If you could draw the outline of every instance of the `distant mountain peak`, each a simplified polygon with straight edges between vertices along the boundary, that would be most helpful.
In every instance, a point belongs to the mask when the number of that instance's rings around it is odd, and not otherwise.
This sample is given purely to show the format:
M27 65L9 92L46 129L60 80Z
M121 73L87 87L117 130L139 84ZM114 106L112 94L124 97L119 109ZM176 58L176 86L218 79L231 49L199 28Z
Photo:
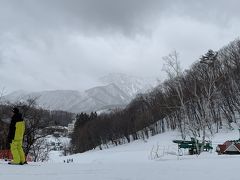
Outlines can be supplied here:
M77 113L84 112L88 112L102 110L105 108L113 109L115 107L123 107L129 103L136 95L137 93L141 93L154 86L153 79L149 80L150 79L135 77L120 73L112 73L99 79L103 85L91 88L83 92L81 92L74 90L60 90L46 91L36 92L16 91L7 95L3 97L3 100L9 101L13 103L17 101L22 101L32 97L36 97L38 105L46 109L55 110L62 110Z
M125 92L126 92L132 96L134 96L138 93L144 92L152 88L156 85L156 79L154 78L145 78L129 75L128 75L121 73L111 73L107 75L100 78L100 82L107 84L112 83L116 84L119 88Z

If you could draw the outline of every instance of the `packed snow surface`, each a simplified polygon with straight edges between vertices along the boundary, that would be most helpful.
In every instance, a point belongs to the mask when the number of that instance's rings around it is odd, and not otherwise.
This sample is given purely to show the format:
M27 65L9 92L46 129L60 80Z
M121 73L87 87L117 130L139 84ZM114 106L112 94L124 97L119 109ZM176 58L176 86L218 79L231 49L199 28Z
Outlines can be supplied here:
M29 180L81 180L158 180L183 180L190 179L199 180L206 179L208 180L213 179L224 180L222 179L233 180L239 180L239 169L240 155L218 155L214 152L217 144L223 143L227 140L234 140L239 138L239 133L237 129L232 131L216 134L212 139L214 148L213 153L205 152L198 156L194 155L189 155L177 156L177 145L171 142L175 139L180 139L180 135L175 132L169 132L152 137L146 141L140 140L127 144L103 150L95 150L80 154L64 157L65 156L59 157L56 152L51 152L51 160L46 163L29 163L29 165L19 166L6 164L2 160L0 163L0 180L14 180L18 179ZM73 159L72 163L65 163L69 159ZM157 146L158 147L157 156L156 155Z

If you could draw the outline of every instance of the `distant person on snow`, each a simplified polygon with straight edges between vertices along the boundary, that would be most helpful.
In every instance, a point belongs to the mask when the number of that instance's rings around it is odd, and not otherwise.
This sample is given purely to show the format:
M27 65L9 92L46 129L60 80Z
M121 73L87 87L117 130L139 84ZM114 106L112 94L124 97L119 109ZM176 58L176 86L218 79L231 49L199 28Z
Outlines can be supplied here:
M22 146L23 142L23 138L25 130L25 123L22 117L22 114L20 113L18 108L14 107L12 110L13 115L11 119L8 136L8 141L10 144L10 149L13 156L13 160L8 164L17 164L22 165L26 163L25 156Z

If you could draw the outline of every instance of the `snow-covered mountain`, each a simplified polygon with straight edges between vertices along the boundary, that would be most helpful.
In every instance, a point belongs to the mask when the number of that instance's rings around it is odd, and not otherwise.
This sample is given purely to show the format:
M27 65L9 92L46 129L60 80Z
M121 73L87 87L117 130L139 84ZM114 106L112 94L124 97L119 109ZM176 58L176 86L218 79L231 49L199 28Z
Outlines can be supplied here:
M138 93L141 93L146 91L149 89L153 88L157 83L156 79L152 78L142 78L134 76L130 76L125 74L119 73L112 73L100 78L100 82L108 84L111 83L116 84L122 91L126 93L130 96L134 96Z
M102 84L102 86L93 87L83 92L72 90L64 90L46 91L36 92L16 91L7 95L2 98L6 101L9 101L13 103L19 101L24 101L30 98L37 98L37 104L42 107L47 109L56 110L62 110L76 113L85 112L98 111L102 111L105 109L111 109L117 107L122 107L129 103L136 95L138 93L142 93L154 86L156 82L152 79L141 78L127 75L123 74L110 74L99 79Z

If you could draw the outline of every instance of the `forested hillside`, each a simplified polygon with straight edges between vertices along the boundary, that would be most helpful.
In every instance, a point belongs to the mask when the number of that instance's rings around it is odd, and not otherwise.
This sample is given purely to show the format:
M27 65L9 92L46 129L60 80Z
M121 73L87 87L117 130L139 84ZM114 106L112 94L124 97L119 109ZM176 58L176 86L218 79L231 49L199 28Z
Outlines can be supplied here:
M240 40L238 39L217 51L209 50L196 62L192 66L189 70L181 71L178 53L174 52L163 58L165 62L165 70L168 75L168 79L157 87L152 92L145 94L139 94L124 110L117 110L109 114L102 114L98 116L79 116L72 137L72 144L74 153L83 152L102 145L108 146L109 141L116 145L140 138L146 138L149 136L164 132L166 129L179 129L184 140L187 136L201 137L204 141L207 133L213 134L218 132L225 121L231 129L231 122L236 122L236 119L240 112Z

